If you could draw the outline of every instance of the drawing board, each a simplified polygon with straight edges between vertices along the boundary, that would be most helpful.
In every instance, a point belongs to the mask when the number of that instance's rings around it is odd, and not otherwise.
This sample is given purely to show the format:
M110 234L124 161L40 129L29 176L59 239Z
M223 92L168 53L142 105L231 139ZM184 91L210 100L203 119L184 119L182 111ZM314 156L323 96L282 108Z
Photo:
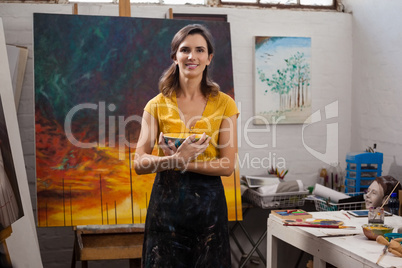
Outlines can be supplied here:
M7 59L0 61L0 82L2 86L0 87L1 109L4 116L4 124L1 131L6 131L8 137L9 149L8 153L2 155L8 170L7 174L14 174L9 176L10 182L12 186L14 196L17 200L18 204L18 215L16 220L11 224L12 232L10 236L5 240L13 267L42 267L42 263L41 258L34 219L33 212L24 160L20 135L10 73L4 32L2 19L0 17L0 59ZM9 172L10 166L14 166L14 172Z

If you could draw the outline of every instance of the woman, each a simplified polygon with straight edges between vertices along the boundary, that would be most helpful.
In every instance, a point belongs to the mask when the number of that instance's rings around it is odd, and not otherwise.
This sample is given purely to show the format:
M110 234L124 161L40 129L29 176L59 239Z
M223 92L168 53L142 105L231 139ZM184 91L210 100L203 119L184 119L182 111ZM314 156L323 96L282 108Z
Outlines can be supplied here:
M144 267L231 267L226 201L220 176L229 176L233 172L237 149L236 120L239 113L233 99L229 96L219 91L219 86L208 78L208 67L212 60L214 51L211 34L204 26L196 24L186 26L176 33L171 44L171 53L172 65L163 74L159 83L160 93L147 104L144 110L141 132L137 145L134 167L138 175L157 172L147 213L142 261ZM177 149L171 140L166 145L164 133L186 133L190 134ZM158 139L158 156L152 155L152 149ZM195 139L195 134L202 134L198 140Z

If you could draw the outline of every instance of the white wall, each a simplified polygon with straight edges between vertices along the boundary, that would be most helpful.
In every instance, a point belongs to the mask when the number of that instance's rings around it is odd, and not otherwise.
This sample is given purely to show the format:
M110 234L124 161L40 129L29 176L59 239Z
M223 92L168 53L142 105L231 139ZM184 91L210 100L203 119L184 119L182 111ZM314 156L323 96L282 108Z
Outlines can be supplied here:
M324 154L327 142L339 151L335 161L339 161L344 168L344 157L351 148L352 118L352 19L351 14L333 12L279 10L240 8L217 8L182 6L174 6L173 11L177 13L227 14L231 27L234 79L236 99L241 112L239 134L239 152L241 165L241 174L265 174L267 166L254 165L244 162L245 159L264 160L264 165L274 158L285 161L289 170L286 180L302 179L306 185L314 184L319 169L326 164L308 152L304 144ZM312 66L313 112L320 110L324 111L325 106L338 101L339 116L325 121L325 112L321 113L323 120L306 128L304 140L302 140L302 125L278 125L275 134L271 125L270 132L250 133L248 137L251 142L258 145L267 144L265 149L256 149L246 142L244 131L247 120L253 116L253 36L300 36L312 38ZM24 82L18 116L29 182L34 210L36 206L35 187L33 89L32 19L34 12L71 14L73 5L37 4L0 4L0 15L3 19L7 43L29 47L29 60ZM67 267L70 262L73 239L71 228L39 228L38 233L44 267ZM138 5L131 8L132 16L137 17L164 18L169 6ZM80 5L78 6L79 14L92 15L118 15L118 6L105 4ZM338 124L339 140L327 140L326 123ZM268 127L254 126L251 123L250 128L262 130ZM276 138L276 146L272 143Z
M402 33L400 28L402 23L400 12L402 8L402 2L397 0L382 1L378 0L343 0L347 11L353 11L353 56L352 139L352 150L361 149L376 143L378 150L384 154L383 174L388 174L391 165L397 168L398 172L390 172L402 182L402 115L401 111L402 101L402 70L401 66L402 58Z

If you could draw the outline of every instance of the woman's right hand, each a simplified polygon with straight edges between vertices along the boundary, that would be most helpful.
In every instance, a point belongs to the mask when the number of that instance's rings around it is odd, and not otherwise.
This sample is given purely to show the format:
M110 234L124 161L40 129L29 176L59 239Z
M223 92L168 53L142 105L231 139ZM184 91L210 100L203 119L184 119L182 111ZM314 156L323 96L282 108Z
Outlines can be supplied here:
M195 134L188 136L185 141L178 147L176 152L175 153L175 154L178 159L179 163L183 163L185 165L191 161L195 159L206 150L209 145L211 138L204 133L203 134L199 140L194 142L195 138Z

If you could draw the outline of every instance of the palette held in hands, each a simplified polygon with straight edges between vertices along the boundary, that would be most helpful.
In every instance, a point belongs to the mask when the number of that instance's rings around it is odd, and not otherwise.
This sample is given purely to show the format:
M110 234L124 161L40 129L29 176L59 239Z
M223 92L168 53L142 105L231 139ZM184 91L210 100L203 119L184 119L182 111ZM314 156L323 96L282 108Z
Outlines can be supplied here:
M165 143L168 144L169 140L172 141L175 146L175 147L179 147L185 140L188 137L194 134L188 133L167 133L165 134L164 135ZM195 137L193 141L194 142L198 141L202 136L202 134L195 134ZM208 138L208 135L206 135L206 138Z

